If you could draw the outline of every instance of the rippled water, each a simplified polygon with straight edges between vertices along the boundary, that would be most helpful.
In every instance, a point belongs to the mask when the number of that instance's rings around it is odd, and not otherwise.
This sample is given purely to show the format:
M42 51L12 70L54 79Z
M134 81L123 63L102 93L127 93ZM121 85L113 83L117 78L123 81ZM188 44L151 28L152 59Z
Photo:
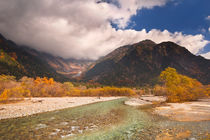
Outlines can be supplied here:
M171 120L167 118L152 114L151 111L152 111L151 106L149 106L142 108L131 107L123 104L126 99L119 99L117 100L98 103L73 108L65 109L58 111L51 112L34 115L27 117L13 119L1 120L0 123L0 140L17 140L42 139L46 140L51 139L57 139L98 140L136 140L140 139L144 140L151 139L151 140L165 137L179 139L177 138L202 139L206 139L210 138L209 134L210 128L210 121L196 122L179 122Z

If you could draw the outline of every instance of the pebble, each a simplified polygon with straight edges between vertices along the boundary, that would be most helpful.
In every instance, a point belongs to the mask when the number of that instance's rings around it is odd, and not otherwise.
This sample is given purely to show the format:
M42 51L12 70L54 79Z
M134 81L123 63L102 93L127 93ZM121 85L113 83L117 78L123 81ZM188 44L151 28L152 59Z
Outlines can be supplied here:
M47 126L46 124L38 124L36 128L35 127L36 130L44 128L48 127Z
M35 114L44 112L53 111L66 108L72 107L79 106L96 102L103 101L107 101L121 98L123 97L102 97L99 99L96 97L46 97L42 98L25 98L25 100L20 102L7 104L1 104L0 115L0 119L14 118L32 115ZM70 105L69 102L72 102ZM41 103L40 101L41 99Z
M189 140L198 140L195 138L189 138Z

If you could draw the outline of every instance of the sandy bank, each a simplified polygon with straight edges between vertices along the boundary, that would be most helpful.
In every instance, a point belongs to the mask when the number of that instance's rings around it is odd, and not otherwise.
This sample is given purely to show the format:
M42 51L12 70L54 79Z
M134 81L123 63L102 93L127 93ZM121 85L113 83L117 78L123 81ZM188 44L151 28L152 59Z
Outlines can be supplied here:
M149 105L154 103L157 102L162 103L160 102L165 102L166 100L166 98L162 96L145 95L142 96L138 98L132 98L127 101L125 101L126 106L127 105L134 106L138 106Z
M182 121L199 121L210 120L210 99L204 99L197 101L193 102L177 103L167 103L166 106L157 107L155 108L155 112L160 115L166 116L175 120Z
M172 119L179 121L203 121L210 120L210 99L200 99L200 100L192 102L176 103L167 103L161 106L154 108L154 113L171 118ZM131 98L125 102L126 105L135 106L139 106L150 105L154 103L158 103L165 102L166 100L166 98L162 96L152 96L144 95L139 98Z
M83 105L97 102L106 101L122 98L123 97L101 97L100 99L97 97L55 97L51 98L34 98L28 99L27 97L24 101L16 103L6 104L0 104L0 120L3 119L21 117L39 113L57 110L72 107L79 106Z

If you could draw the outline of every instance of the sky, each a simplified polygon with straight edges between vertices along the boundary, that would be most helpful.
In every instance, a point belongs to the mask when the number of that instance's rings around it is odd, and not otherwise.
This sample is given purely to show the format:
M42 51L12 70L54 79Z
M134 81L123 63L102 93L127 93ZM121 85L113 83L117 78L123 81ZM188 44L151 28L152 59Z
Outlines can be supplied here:
M117 48L124 45L131 44L147 39L150 39L157 43L165 41L172 41L187 48L192 53L196 55L201 55L210 60L210 0L0 0L0 33L9 39L15 41L17 44L27 46L42 51L50 53L56 56L60 56L65 58L88 59L96 59L107 54Z

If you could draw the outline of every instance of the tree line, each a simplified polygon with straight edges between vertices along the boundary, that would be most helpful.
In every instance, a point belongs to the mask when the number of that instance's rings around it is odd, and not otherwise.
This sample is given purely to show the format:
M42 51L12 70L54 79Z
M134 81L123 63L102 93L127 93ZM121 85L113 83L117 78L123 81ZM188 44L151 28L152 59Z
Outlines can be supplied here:
M42 77L44 78L36 77L35 79L24 76L20 80L16 80L16 76L4 75L0 75L0 102L4 102L13 99L21 99L25 97L63 97L67 96L71 97L90 96L98 96L96 97L105 96L135 96L145 94L150 94L166 96L168 102L174 102L193 101L203 97L210 97L210 85L203 85L198 81L189 77L180 74L173 68L169 67L162 71L159 77L161 83L153 87L147 88L141 88L139 89L135 88L119 87L114 87L104 86L96 83L94 84L86 83L85 85L76 83L66 82L63 83L57 82L52 78Z
M0 75L0 101L7 101L10 99L20 99L26 97L63 97L67 96L71 97L88 96L98 96L96 97L105 96L133 96L137 94L131 89L129 88L108 87L101 87L91 88L83 86L76 87L75 85L70 82L66 82L62 83L54 81L54 79L52 78L42 77L44 78L37 77L36 79L27 77L25 76L21 78L18 82L14 76L4 75Z

